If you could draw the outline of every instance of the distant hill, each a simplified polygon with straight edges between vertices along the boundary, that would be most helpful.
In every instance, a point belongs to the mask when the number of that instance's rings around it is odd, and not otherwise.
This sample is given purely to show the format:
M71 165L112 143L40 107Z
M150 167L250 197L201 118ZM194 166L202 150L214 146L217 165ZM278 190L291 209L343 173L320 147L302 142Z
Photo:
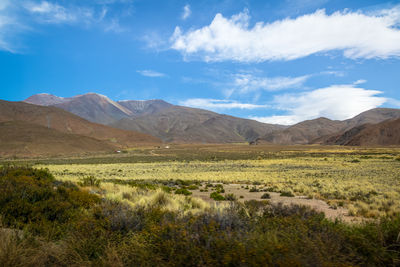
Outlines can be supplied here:
M124 129L137 131L151 134L161 139L166 142L205 143L221 143L244 142L253 140L260 136L277 129L283 128L283 126L266 124L251 120L243 119L216 113L210 111L179 106L170 106L170 107L157 112L153 114L148 114L132 118L123 119L110 125L114 127Z
M336 121L330 120L326 118L319 118L317 119L304 121L294 125L282 130L272 132L258 139L259 142L260 140L275 144L306 144L310 141L322 136L334 133L344 127L345 123L340 121Z
M88 94L67 98L61 98L56 96L45 94L34 95L25 100L23 102L45 106L54 106L75 114L92 122L104 124L108 124L120 119L133 115L133 113L129 110L117 103L104 96L93 93L88 93Z
M80 135L63 133L53 129L23 121L8 121L6 122L0 122L0 157L9 157L13 156L24 157L63 155L80 154L98 152L111 152L115 150L115 146L96 139Z
M381 146L400 145L400 119L395 119L393 120L387 120L383 122L376 124L371 124L369 123L360 125L333 135L322 137L312 142L315 143L330 145L338 145L361 146Z
M39 105L48 105L61 108L93 122L101 123L125 130L132 130L155 136L166 142L205 143L215 143L248 142L273 131L285 128L285 126L267 124L251 120L238 118L231 116L224 115L205 110L173 105L161 100L149 100L145 101L129 100L115 102L104 96L91 93L70 98L61 98L54 96L43 94L32 96L24 101Z
M159 139L149 135L132 131L117 129L107 126L90 122L80 117L58 108L41 106L20 102L12 102L0 100L0 122L13 121L22 121L43 126L64 133L81 135L106 142L116 147L132 147L140 144L155 143L160 143Z
M30 97L23 101L27 103L44 106L54 106L72 113L92 122L98 123L106 125L111 124L123 118L129 118L147 114L153 114L165 108L172 106L171 104L161 100L149 100L145 101L129 100L115 102L107 97L96 93L87 93L87 94L66 98L56 96L48 94L38 94Z
M337 133L368 123L375 124L386 120L400 118L400 109L395 109L377 108L362 113L350 119L342 121L337 121L324 118L320 118L301 122L285 129L271 132L264 136L261 137L256 141L261 142L266 142L276 144L283 144L287 145L298 144L307 144L321 137Z

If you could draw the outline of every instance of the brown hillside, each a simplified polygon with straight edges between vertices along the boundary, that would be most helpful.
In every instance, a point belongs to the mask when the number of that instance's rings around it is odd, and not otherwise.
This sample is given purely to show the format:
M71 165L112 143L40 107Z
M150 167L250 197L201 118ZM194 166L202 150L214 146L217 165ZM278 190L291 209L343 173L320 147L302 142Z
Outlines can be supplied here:
M283 126L260 123L261 122L224 115L205 110L178 106L171 106L153 114L148 114L128 119L123 119L111 125L117 128L142 132L154 135L167 142L202 143L221 143L242 142L251 141L274 130L281 129Z
M152 135L157 137L167 142L204 143L224 143L253 141L257 138L275 130L286 128L283 126L261 123L256 121L228 116L206 110L173 105L162 100L148 100L144 101L132 100L127 100L115 102L104 96L92 93L83 95L66 98L62 98L47 94L41 94L32 96L24 101L35 104L55 106L65 110L93 122L101 123L125 130L132 130Z
M315 143L330 145L338 145L361 146L383 146L400 145L400 118L395 120L389 120L376 124L364 124L360 126L357 126L349 130L344 131L339 134L323 137L315 141Z
M319 118L312 120L304 121L294 125L286 129L272 132L259 139L257 142L259 143L263 141L270 143L277 144L307 144L309 141L319 137L337 132L340 129L346 125L340 121L333 121L326 118Z
M11 121L23 121L39 125L65 133L82 135L104 141L120 147L128 147L140 144L155 143L159 143L160 140L152 136L132 131L127 131L110 127L103 125L90 122L68 112L55 107L49 107L41 106L20 102L12 102L0 100L0 122Z
M342 121L335 121L325 118L319 118L317 119L304 121L282 130L275 131L264 136L258 139L256 143L266 142L276 144L283 144L287 145L298 144L305 144L317 142L323 142L319 138L326 136L336 135L342 132L367 123L375 124L386 120L400 118L400 109L376 108L364 112L350 119Z
M0 122L0 157L20 156L27 157L59 155L81 154L91 152L110 152L116 149L114 146L96 139L84 136L59 132L59 131L42 126L21 121Z

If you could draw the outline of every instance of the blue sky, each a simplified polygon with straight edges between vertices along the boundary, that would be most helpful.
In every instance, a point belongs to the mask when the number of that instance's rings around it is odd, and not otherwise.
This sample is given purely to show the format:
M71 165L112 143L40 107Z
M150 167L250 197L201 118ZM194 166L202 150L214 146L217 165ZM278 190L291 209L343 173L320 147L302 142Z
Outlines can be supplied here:
M38 93L48 93L65 97L92 92L103 94L114 100L135 99L163 99L172 103L207 109L221 113L273 123L289 124L322 116L334 119L347 119L363 111L376 107L400 107L400 1L354 1L330 0L245 1L235 0L219 1L87 0L0 0L0 99L18 101Z

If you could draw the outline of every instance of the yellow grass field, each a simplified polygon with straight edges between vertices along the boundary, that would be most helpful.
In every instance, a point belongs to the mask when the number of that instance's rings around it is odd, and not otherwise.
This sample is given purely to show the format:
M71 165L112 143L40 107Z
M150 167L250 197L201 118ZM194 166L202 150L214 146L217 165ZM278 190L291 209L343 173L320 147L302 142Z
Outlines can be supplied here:
M153 162L109 163L98 164L94 163L54 164L40 164L35 166L48 168L59 180L77 182L83 177L92 176L102 181L101 188L109 198L132 199L131 203L143 203L144 199L155 199L151 194L170 195L160 191L136 193L136 197L122 197L123 193L137 192L137 188L119 184L112 184L114 180L130 181L134 180L155 181L181 180L186 181L230 183L241 183L245 185L255 185L266 191L293 193L295 195L324 200L333 208L344 207L349 210L349 215L371 218L382 216L393 216L400 213L400 149L361 149L308 147L294 150L270 151L265 147L253 148L238 146L207 148L207 153L227 153L225 158L219 154L217 160L195 159L186 160L185 158ZM232 154L244 154L251 150L253 156L248 159L233 159ZM167 151L171 155L176 152L178 156L186 153L190 154L190 145L186 149ZM196 200L191 204L194 209L204 208L208 205ZM183 201L181 196L173 195L176 201ZM156 153L152 150L143 153Z

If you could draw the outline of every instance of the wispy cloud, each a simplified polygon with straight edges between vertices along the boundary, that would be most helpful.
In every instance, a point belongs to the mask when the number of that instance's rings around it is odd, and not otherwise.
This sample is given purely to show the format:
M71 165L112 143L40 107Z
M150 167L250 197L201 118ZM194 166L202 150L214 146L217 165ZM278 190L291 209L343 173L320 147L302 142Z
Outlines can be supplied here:
M247 103L243 103L233 100L225 100L211 99L197 98L193 98L195 99L190 99L183 101L180 102L180 105L192 107L196 108L200 108L213 110L230 109L254 109L265 108L268 106L264 105L260 105Z
M189 4L186 4L183 9L182 16L180 17L184 20L185 20L190 17L191 13L191 9Z
M45 1L39 3L31 1L23 3L23 7L34 16L37 20L42 23L58 24L63 23L91 22L95 19L93 10L89 8L75 7L68 7L68 8L58 4Z
M20 46L20 43L17 37L20 33L29 29L29 27L21 23L18 19L16 15L17 9L14 1L6 0L0 0L0 50L7 51L13 53L17 53Z
M81 1L78 5L78 1L50 1L44 0L40 1L26 0L22 1L0 0L0 50L5 50L14 53L20 52L18 43L16 40L23 32L31 31L42 24L55 25L66 24L72 26L98 27L107 32L114 32L118 33L127 30L120 25L117 17L111 17L108 12L113 4L119 3L129 5L133 2L130 0L99 0L88 3L87 1Z
M234 77L233 85L235 89L241 93L247 93L255 91L263 90L270 91L276 91L291 88L291 89L300 87L311 75L307 75L296 77L258 77L251 74L235 74Z
M152 70L137 70L137 72L143 76L150 77L166 77L167 75L163 73Z
M106 23L104 27L104 31L108 32L112 32L119 33L126 31L126 28L121 26L118 19L115 18L113 19L107 23Z
M288 94L278 95L274 97L273 104L274 108L280 110L285 111L287 114L280 116L256 117L251 118L266 123L275 123L288 125L297 123L304 120L313 119L320 117L326 117L331 119L340 120L348 119L357 115L362 112L379 106L386 102L387 98L377 96L382 93L381 91L364 89L353 85L336 85L324 88L297 94Z
M368 81L364 79L360 79L358 80L353 83L354 85L358 85L363 84L367 82Z
M400 56L400 30L398 26L400 22L400 5L391 9L381 10L372 14L368 13L346 11L339 11L332 14L326 14L325 10L321 10L292 19L288 18L270 23L257 22L251 29L249 12L247 10L243 12L228 18L218 13L209 25L198 29L189 30L185 33L177 26L171 40L171 48L179 51L186 57L193 57L208 61L222 61L257 62L277 60L292 60L323 52L340 50L345 57L353 59L362 58L384 58Z

